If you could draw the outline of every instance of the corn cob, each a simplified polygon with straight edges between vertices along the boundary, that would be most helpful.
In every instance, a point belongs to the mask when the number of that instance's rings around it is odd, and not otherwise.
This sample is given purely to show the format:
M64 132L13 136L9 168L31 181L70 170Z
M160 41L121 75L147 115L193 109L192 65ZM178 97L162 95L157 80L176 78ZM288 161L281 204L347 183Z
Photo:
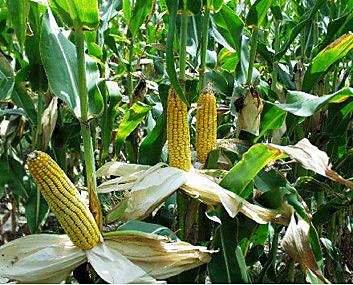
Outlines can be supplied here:
M203 91L200 96L197 103L196 124L196 149L198 157L201 163L205 163L210 152L216 146L217 132L217 117L216 100L214 91L210 87L206 87Z
M32 176L39 187L43 196L51 209L56 216L60 224L73 243L78 247L85 250L93 248L100 240L100 232L93 216L84 202L78 191L69 179L64 172L52 158L44 152L35 151L28 155L27 164L28 168Z
M187 115L187 106L178 96L173 88L170 88L168 93L167 116L167 136L168 142L169 164L170 166L179 168L186 171L190 170L191 161L190 144L190 136Z

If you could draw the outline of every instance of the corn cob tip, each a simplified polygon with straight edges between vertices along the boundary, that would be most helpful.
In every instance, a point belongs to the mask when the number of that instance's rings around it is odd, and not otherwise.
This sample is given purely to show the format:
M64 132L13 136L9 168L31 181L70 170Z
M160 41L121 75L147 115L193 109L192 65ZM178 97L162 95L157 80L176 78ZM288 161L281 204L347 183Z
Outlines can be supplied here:
M27 155L27 162L28 162L36 158L40 155L40 151L36 151L36 150Z

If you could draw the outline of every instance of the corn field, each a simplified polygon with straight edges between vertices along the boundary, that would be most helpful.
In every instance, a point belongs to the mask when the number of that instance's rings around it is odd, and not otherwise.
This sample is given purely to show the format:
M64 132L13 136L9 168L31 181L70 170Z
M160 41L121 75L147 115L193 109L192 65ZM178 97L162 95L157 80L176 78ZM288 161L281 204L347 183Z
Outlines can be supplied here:
M0 283L190 283L353 283L353 0L0 0Z

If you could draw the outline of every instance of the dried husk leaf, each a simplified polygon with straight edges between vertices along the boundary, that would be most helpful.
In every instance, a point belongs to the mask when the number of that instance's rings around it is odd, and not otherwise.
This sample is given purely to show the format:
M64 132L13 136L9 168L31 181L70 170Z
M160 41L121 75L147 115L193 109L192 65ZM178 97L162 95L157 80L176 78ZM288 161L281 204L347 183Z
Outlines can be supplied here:
M263 104L260 98L254 96L251 93L249 88L246 88L245 93L244 103L244 107L241 111L237 123L237 133L239 134L241 130L243 130L253 134L256 136L259 134L259 130L262 110L263 110Z
M353 188L353 183L343 178L331 169L332 165L329 161L329 158L327 154L316 147L317 146L312 145L308 139L304 138L294 145L283 146L271 144L268 145L271 147L277 149L286 154L291 158L302 165L302 167L306 168L340 183L348 187Z
M164 165L155 166L147 170L129 175L140 175L140 177L126 187L125 190L131 189L124 193L124 198L122 203L127 203L127 206L121 207L121 203L117 205L116 210L125 212L115 218L124 221L134 219L141 219L149 215L155 209L175 191L179 188L188 195L193 197L208 205L214 205L223 204L228 213L231 217L235 217L239 211L255 221L262 224L270 222L270 221L282 224L287 225L289 221L289 217L286 213L267 209L250 203L239 196L223 188L213 181L195 170L188 172L183 171L173 167L164 167ZM126 179L118 179L113 182L109 181L98 187L98 193L106 193L114 191L120 191L121 187L125 187L125 184L121 185L122 181L126 181Z
M129 184L131 192L127 191L123 195L127 200L127 206L123 214L119 216L119 220L124 221L138 219L142 219L147 216L162 203L176 190L182 185L184 184L186 179L183 171L179 169L171 167L163 167L163 165L158 165L160 166L152 168L143 173L139 172L141 176L135 183L131 183ZM121 190L118 183L114 185L112 184L107 188L107 184L103 184L96 190L100 193L102 192L107 193L108 190L113 191L117 191ZM120 209L119 204L115 209ZM124 199L124 204L126 200Z
M81 264L87 261L86 253L73 245L68 236L64 235L46 234L34 234L17 239L6 244L0 247L0 277L16 281L20 283L59 283L67 278L73 270Z
M117 284L136 283L156 283L156 280L153 278L142 269L138 266L133 263L112 246L110 246L111 243L107 244L104 242L87 251L87 258L90 263L93 267L99 276L104 280L109 283Z
M205 176L198 174L200 173L190 172L186 174L188 178L185 184L180 188L183 190L189 195L200 200L202 202L208 205L216 205L221 203L229 215L233 218L240 212L256 222L262 224L270 222L274 222L279 224L288 225L289 221L289 207L283 211L270 210L260 206L252 204L231 191L225 189Z
M199 266L210 261L212 252L205 247L198 246L194 246L186 242L174 242L166 237L158 235L139 232L123 231L109 234L109 236L105 236L105 241L106 245L118 251L132 262L140 267L151 276L157 279L164 279L178 274L182 272Z
M290 256L297 262L301 264L305 269L309 269L321 280L326 283L330 283L324 276L317 263L309 241L308 236L310 225L298 215L293 214L290 222L282 241L282 246L288 254Z
M105 164L97 170L96 175L96 177L108 176L112 175L117 176L125 176L130 174L133 173L145 170L148 170L151 166L146 165L134 164L123 163L123 162L112 161Z
M42 122L42 150L44 151L46 150L48 146L54 130L58 116L58 97L53 97L49 105L45 110L43 113L42 119L41 124Z

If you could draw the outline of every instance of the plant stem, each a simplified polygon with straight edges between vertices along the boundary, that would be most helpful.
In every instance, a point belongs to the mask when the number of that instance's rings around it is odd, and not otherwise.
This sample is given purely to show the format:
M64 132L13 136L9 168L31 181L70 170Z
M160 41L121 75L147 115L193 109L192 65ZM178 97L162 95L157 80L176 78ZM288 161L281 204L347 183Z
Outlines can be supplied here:
M179 62L180 72L180 76L182 83L182 87L185 95L185 83L186 55L187 33L188 12L187 7L187 0L183 0L183 9L181 23L180 47L180 57ZM185 229L186 223L185 219L186 217L186 213L188 205L188 201L185 195L179 191L177 193L177 200L178 218L179 236L181 240L185 240L186 228Z
M85 55L84 46L84 36L83 31L80 26L75 26L76 42L76 47L78 70L78 78L79 90L81 113L81 119L80 123L81 127L81 133L83 138L84 154L85 162L88 193L90 200L90 208L92 212L91 206L93 202L91 199L92 197L96 196L96 187L95 164L92 140L91 136L90 125L88 118L88 95L86 77ZM98 225L101 226L101 221L97 221ZM93 209L96 211L98 209Z
M258 34L259 30L256 26L253 30L253 31L251 39L251 47L249 64L248 69L248 74L247 78L246 85L251 85L252 79L252 75L253 67L255 62L257 50L257 48Z
M187 4L187 0L183 0L183 9L181 21L181 25L180 46L180 59L179 63L180 71L180 77L183 82L183 86L186 76L185 77L186 71L186 53L187 35L188 15Z
M277 91L277 81L279 66L278 61L276 61L273 63L273 67L272 82L271 88L278 96ZM279 21L275 21L275 30L274 43L274 47L275 53L277 53L280 47L280 39L279 30L280 32L279 25Z
M206 60L208 41L208 34L209 26L210 10L207 4L205 7L203 21L202 37L201 56L201 63L199 71L200 81L200 91L204 86L204 75L206 64Z
M132 65L133 53L133 37L130 38L129 53L129 58L128 73L127 77L128 85L128 95L130 99L130 106L132 105L133 99L133 82L132 77L133 69Z
M37 120L36 124L37 124L36 128L35 141L35 147L37 150L41 150L42 148L42 116L44 109L43 99L43 95L41 90L40 89L38 93L37 112Z

